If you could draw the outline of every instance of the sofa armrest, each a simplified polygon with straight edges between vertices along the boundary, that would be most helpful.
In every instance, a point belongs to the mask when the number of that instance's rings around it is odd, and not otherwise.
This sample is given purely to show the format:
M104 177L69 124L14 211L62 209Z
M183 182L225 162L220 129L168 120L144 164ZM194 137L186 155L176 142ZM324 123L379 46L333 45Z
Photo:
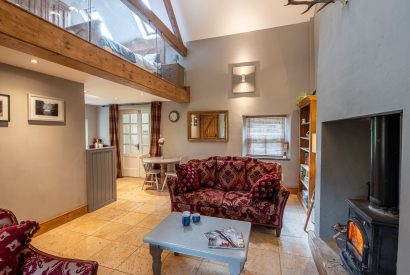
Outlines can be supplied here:
M291 193L287 190L288 189L281 184L280 185L278 192L274 195L272 199L274 204L278 207L279 211L280 221L280 227L282 226L283 216L286 204L290 194Z
M67 274L96 275L98 268L98 263L94 261L90 261L73 259L64 258L52 255L41 251L30 245L27 250L28 250L24 258L24 262L22 268L22 274L44 274L51 271L56 275L61 274Z
M176 201L175 196L177 196L179 193L177 186L177 178L173 177L169 177L167 180L167 185L170 195L171 202L175 202Z

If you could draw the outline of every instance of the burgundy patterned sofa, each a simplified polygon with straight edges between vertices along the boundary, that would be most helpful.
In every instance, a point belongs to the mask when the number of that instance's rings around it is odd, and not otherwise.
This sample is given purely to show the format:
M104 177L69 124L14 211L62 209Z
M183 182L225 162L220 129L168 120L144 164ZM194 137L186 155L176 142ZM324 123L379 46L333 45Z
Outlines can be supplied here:
M279 238L281 232L283 215L286 203L290 193L281 183L281 176L282 172L280 163L271 163L263 162L253 158L231 157L212 157L205 160L191 160L186 164L196 168L196 170L199 180L199 190L187 192L180 188L182 182L176 178L168 180L168 186L170 194L172 211L182 212L183 211L197 212L203 215L247 221L252 223L274 228ZM272 196L266 199L260 200L255 200L251 193L252 186L260 179L267 174L278 175L278 182Z
M20 265L18 274L40 274L44 275L48 274L53 275L73 274L80 275L97 275L98 263L94 261L88 261L73 259L62 258L45 253L28 244L27 248L22 252ZM0 229L4 226L17 225L18 223L16 216L11 211L0 208Z

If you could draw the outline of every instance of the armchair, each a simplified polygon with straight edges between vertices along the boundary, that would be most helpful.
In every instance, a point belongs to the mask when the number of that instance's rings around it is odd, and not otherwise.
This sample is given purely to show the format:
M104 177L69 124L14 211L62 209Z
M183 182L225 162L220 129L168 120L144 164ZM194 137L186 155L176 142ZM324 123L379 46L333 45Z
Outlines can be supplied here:
M19 264L21 265L21 274L50 274L57 275L62 274L97 275L98 263L94 261L88 261L73 259L63 258L48 254L37 249L29 244L27 248L23 252L23 262ZM8 210L0 208L0 228L4 225L15 225L19 223L14 213Z

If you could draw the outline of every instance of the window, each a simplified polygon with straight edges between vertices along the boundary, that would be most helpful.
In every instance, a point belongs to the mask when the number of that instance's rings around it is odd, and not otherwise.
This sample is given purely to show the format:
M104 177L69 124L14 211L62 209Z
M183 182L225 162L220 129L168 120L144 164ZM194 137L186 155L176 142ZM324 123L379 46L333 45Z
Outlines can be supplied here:
M142 21L140 17L139 17L134 13L132 13L132 14L140 32L144 39L152 39L156 38L156 32L150 25L145 22Z
M243 151L244 155L256 157L261 157L282 158L286 156L288 144L286 140L287 116L276 116L254 117L246 116L248 117L244 117L243 146Z

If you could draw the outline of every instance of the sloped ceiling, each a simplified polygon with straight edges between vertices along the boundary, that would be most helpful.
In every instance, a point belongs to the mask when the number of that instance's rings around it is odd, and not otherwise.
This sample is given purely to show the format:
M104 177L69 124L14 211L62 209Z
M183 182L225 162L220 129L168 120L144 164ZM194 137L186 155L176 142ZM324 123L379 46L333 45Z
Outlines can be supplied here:
M171 0L174 10L184 42L228 35L294 24L303 22L307 22L312 15L312 11L302 16L301 14L306 7L304 6L284 6L288 0Z

